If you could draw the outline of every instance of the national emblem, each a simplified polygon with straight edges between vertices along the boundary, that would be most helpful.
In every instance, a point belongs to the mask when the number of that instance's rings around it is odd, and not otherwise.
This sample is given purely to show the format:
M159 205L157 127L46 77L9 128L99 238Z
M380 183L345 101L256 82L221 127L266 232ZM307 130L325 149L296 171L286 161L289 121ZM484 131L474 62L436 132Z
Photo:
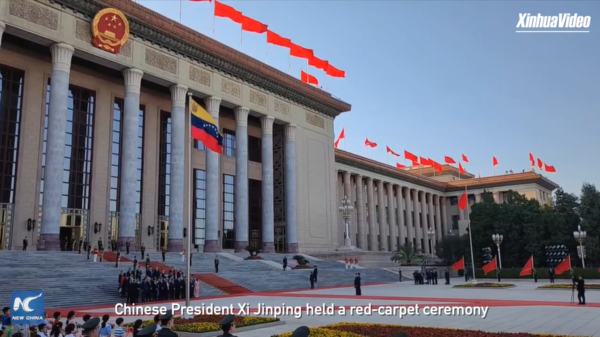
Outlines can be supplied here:
M94 18L91 26L93 39L92 43L95 47L114 54L118 54L120 52L120 48L126 43L129 38L129 24L124 14L118 10L109 8L99 11Z

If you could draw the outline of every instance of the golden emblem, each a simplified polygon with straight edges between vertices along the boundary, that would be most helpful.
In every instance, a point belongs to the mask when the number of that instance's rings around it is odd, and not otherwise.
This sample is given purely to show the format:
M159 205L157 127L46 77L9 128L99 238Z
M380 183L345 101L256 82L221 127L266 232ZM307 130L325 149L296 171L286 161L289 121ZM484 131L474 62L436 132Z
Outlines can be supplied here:
M127 19L121 11L115 9L109 8L99 11L94 18L91 26L93 39L92 44L98 48L114 54L118 54L122 46L126 43L129 38L129 24Z

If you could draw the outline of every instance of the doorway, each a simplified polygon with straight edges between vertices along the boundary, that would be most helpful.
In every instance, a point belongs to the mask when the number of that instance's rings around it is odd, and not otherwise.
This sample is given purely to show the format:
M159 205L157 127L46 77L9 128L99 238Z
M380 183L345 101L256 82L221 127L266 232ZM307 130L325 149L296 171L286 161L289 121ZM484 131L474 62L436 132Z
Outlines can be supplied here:
M274 240L275 240L274 244L276 253L284 253L286 252L286 248L285 227L275 227L274 230Z
M159 219L157 223L158 232L157 239L157 250L160 251L164 249L164 250L168 250L168 220L163 219Z
M63 210L59 235L60 235L61 251L74 251L80 242L84 239L85 233L85 229L87 225L87 212L82 210Z
M10 240L10 235L12 219L12 204L1 203L0 206L0 250L10 249L10 242L7 242L7 239ZM29 233L26 234L29 235Z

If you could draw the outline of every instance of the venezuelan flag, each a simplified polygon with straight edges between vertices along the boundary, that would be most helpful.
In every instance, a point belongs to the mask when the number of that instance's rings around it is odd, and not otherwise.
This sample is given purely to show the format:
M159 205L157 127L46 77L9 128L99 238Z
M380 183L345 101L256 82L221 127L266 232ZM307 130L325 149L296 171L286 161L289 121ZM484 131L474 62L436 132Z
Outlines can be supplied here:
M194 139L203 143L206 148L221 155L222 153L222 143L223 137L219 132L215 121L206 110L193 99L190 100L191 135Z

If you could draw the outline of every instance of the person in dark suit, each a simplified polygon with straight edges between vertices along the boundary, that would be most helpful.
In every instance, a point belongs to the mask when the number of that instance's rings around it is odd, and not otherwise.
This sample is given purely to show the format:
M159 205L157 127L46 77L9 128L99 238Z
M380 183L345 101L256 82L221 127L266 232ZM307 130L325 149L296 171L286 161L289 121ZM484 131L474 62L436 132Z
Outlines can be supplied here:
M235 316L233 315L227 315L221 320L219 324L223 332L224 333L218 336L219 337L238 337L231 334L235 332L235 326L234 322Z
M286 270L288 264L288 260L287 257L288 256L284 257L283 262L283 271L287 271Z
M129 241L126 241L126 254L128 255L130 251L130 245Z
M141 254L141 258L143 261L145 254L145 247L144 243L142 243L140 248Z
M314 278L314 282L317 283L318 271L317 265L315 265L313 270Z
M220 272L219 271L219 264L220 262L218 256L215 256L214 262L215 272L216 273Z
M25 237L23 240L23 251L26 251L27 250L28 242L27 238Z
M88 320L81 326L82 330L82 335L86 337L97 337L99 336L99 332L100 318L96 317Z
M309 278L310 283L311 287L311 289L314 289L315 281L315 277L313 272L311 272Z
M148 326L137 332L136 337L150 337L154 335L157 329L157 324L153 323Z
M585 305L585 284L584 280L582 276L579 276L579 278L574 278L574 282L576 282L577 292L577 296L579 301L579 305Z
M362 294L361 287L361 280L360 273L355 274L354 285L356 291L356 295L359 296L363 295Z
M450 273L448 268L446 268L445 271L445 277L446 283L444 284L449 285L450 283Z
M179 337L176 333L172 331L172 328L174 324L174 318L170 309L166 314L160 317L160 318L162 329L158 332L157 337Z

